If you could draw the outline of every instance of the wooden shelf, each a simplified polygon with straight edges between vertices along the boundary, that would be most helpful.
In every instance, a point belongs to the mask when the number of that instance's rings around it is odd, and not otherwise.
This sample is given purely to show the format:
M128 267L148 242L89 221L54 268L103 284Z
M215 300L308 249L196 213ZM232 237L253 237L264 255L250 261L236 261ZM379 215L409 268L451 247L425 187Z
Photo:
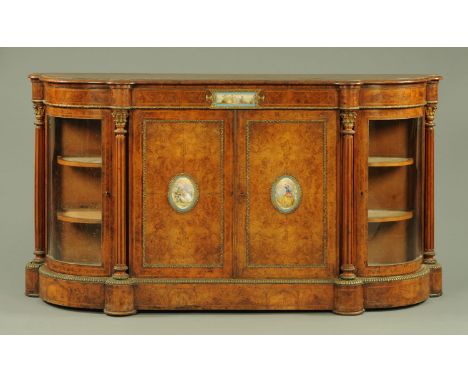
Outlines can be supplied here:
M393 167L408 166L413 164L414 162L413 158L397 157L381 157L373 156L368 158L368 166L371 167Z
M392 222L408 220L413 217L413 211L395 210L378 210L374 209L372 210L368 210L368 223L387 222Z
M77 157L61 156L57 156L57 163L64 166L77 167L94 168L98 168L102 167L102 161L101 157Z
M102 220L102 213L100 210L90 209L70 209L57 212L57 219L60 221L73 223L92 224L100 224Z

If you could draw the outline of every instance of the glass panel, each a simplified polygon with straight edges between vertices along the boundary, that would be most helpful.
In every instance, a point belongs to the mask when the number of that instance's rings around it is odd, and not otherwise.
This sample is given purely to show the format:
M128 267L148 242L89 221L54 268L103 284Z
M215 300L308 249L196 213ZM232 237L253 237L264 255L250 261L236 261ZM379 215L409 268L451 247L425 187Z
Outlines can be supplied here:
M421 254L421 224L420 217L421 199L420 195L421 157L421 119L404 119L402 120L375 120L369 122L368 199L368 264L372 265L401 263L416 259Z
M57 260L72 263L92 265L101 265L101 249L102 237L101 222L102 218L101 179L102 166L101 151L101 122L97 120L71 119L48 117L48 153L49 157L48 186L48 255Z

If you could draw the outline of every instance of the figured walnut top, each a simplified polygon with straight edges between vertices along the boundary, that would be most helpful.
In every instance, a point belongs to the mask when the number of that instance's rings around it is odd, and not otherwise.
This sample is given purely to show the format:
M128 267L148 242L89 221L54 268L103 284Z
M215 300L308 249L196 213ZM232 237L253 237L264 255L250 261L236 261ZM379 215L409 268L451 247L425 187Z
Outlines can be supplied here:
M320 84L324 85L357 84L393 84L416 83L439 80L443 78L438 75L408 74L323 74L319 75L311 74L174 74L112 73L34 73L29 76L30 79L56 83L87 83L110 84L131 84L135 83L146 84L294 84L309 85Z

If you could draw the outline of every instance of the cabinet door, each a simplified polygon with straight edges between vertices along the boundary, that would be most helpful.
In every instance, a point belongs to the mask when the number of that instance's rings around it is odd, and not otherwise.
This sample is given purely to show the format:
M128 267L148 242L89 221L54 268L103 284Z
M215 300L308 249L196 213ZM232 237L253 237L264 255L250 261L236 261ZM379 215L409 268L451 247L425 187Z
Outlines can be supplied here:
M130 228L131 252L131 273L140 276L167 277L230 277L232 272L232 196L233 174L232 111L203 110L165 111L135 111L132 122L130 169L131 224Z
M238 181L236 193L237 215L236 243L237 273L240 277L334 277L337 265L336 204L336 147L337 113L330 111L257 111L239 111L237 142L237 167Z
M111 188L111 153L109 142L112 138L112 127L109 111L89 110L73 111L52 109L48 111L46 126L48 166L46 170L47 176L47 264L50 269L57 272L99 276L110 275L111 263L112 243L110 239L112 224L111 214L112 202L108 192Z
M362 112L356 142L359 148L356 173L363 181L356 183L357 229L358 270L360 275L369 276L396 275L418 271L422 262L422 175L423 171L422 154L422 125L423 109L412 108L405 110L367 110Z

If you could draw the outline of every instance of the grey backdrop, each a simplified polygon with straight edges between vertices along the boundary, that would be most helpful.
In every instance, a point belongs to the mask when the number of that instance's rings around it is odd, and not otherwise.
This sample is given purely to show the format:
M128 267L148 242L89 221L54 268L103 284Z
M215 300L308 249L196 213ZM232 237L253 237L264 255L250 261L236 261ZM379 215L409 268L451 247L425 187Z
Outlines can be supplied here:
M18 49L0 49L0 106L1 110L0 169L1 173L0 216L0 333L165 333L169 334L210 333L280 334L293 333L468 333L467 238L468 134L467 118L468 70L468 49L424 48L215 48L79 48L24 48ZM444 272L444 295L414 307L381 311L372 311L356 317L341 317L328 312L286 313L141 313L133 317L111 318L101 313L53 307L37 299L24 297L24 264L32 258L33 238L34 131L30 87L26 76L31 72L134 72L235 73L432 73L445 76L440 85L439 108L436 118L436 250Z

